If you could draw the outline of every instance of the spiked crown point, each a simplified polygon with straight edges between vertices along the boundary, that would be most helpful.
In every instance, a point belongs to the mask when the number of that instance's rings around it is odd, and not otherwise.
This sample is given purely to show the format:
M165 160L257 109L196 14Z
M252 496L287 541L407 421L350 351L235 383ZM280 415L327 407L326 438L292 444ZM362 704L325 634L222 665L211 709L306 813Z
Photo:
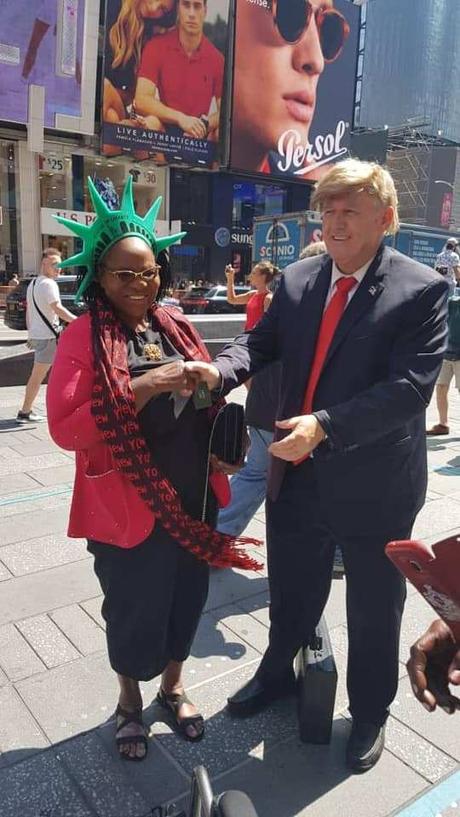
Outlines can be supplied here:
M157 253L182 239L187 234L183 232L158 238L155 233L155 226L162 201L161 195L154 201L144 217L139 216L135 211L133 195L133 179L130 174L126 180L119 210L111 210L104 201L91 178L87 179L89 192L96 216L95 220L88 226L57 215L53 217L83 241L83 250L57 265L63 269L74 266L86 266L87 272L74 299L79 300L96 276L98 266L103 257L112 246L124 238L133 236L141 239Z

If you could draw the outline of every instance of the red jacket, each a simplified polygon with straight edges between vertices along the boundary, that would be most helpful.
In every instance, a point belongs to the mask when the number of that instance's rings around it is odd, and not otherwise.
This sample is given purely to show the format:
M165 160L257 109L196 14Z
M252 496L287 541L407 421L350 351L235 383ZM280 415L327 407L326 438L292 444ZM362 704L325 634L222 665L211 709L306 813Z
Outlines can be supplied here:
M76 471L68 531L69 537L88 538L126 548L134 547L145 539L154 527L155 519L151 510L140 497L136 489L123 473L115 469L109 446L104 442L91 413L91 399L94 380L94 366L89 315L83 315L66 328L60 339L47 390L47 411L50 434L60 448L76 451ZM228 481L219 474L212 474L209 480L220 505L228 504L230 496Z

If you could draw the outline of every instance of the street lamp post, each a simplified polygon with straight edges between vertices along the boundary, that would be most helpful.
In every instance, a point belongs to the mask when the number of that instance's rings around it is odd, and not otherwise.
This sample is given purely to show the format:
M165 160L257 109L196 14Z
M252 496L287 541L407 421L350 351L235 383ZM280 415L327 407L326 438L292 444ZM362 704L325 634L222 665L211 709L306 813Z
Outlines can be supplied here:
M447 186L452 190L454 190L454 185L451 183L445 180L435 180L434 183L437 184L443 184Z

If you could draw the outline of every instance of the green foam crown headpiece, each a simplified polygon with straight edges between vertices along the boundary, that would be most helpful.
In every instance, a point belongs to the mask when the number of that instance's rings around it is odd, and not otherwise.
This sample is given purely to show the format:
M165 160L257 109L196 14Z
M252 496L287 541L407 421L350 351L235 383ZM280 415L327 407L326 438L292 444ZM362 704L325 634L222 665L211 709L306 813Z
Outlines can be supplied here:
M109 249L121 239L132 236L142 238L156 254L178 241L187 234L183 232L163 237L156 237L154 228L162 200L161 196L156 199L144 217L135 213L132 187L133 179L129 174L122 194L121 209L112 211L103 200L90 177L88 177L88 187L96 216L95 221L90 225L84 225L58 215L53 216L83 241L83 251L63 261L58 265L61 269L73 266L86 266L87 272L75 296L75 301L79 299L95 278L98 264Z

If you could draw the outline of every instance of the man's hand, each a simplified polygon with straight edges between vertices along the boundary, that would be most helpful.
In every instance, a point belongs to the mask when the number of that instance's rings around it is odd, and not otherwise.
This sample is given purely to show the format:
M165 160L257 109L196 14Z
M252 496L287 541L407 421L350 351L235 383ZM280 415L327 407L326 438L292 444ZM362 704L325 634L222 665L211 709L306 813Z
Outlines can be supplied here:
M206 125L198 118L181 114L178 119L178 125L184 132L186 134L198 139L204 139L206 136Z
M210 391L220 386L221 380L221 375L217 368L211 364L203 362L196 362L194 361L185 363L185 371L187 375L196 387L200 381L204 381L207 385Z
M326 436L324 431L315 416L311 415L304 415L280 421L276 421L276 426L281 429L290 429L292 432L283 439L273 443L269 447L269 451L272 455L289 462L295 462L304 458L310 454Z
M427 710L431 712L435 710L438 705L451 715L456 709L460 709L460 699L450 693L448 684L460 685L460 643L456 642L453 633L446 623L440 619L434 621L426 632L411 648L409 661L406 665L414 694Z

